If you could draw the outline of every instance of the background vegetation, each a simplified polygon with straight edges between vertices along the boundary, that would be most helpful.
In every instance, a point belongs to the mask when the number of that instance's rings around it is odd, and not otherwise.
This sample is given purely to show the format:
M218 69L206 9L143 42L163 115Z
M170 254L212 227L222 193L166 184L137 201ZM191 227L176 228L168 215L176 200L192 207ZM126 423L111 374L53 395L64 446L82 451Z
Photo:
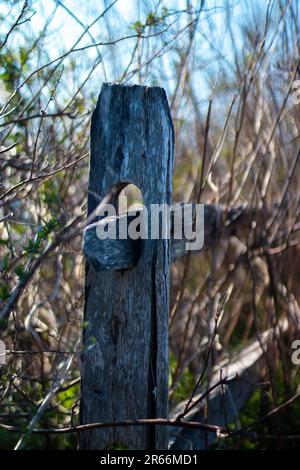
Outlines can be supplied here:
M240 435L216 441L213 448L298 448L300 443L299 366L292 363L292 342L299 338L299 266L299 155L299 87L300 5L297 0L176 1L146 0L88 2L60 0L1 1L0 54L0 151L1 178L0 213L0 301L1 337L7 347L7 364L0 369L0 449L26 448L61 449L76 448L76 435L34 435L29 432L33 427L51 428L78 424L80 391L80 360L84 283L84 262L81 249L82 229L86 215L90 116L104 80L162 86L167 91L176 134L176 154L174 174L174 202L195 200L222 206L225 214L238 207L233 228L208 251L176 262L172 268L172 301L170 311L170 402L172 407L188 397L195 387L205 387L224 360L236 360L250 342L259 341L260 352L251 371L256 390L230 425L234 430L254 422L251 435ZM267 414L283 404L282 409L266 419ZM16 426L20 433L9 432L8 426Z

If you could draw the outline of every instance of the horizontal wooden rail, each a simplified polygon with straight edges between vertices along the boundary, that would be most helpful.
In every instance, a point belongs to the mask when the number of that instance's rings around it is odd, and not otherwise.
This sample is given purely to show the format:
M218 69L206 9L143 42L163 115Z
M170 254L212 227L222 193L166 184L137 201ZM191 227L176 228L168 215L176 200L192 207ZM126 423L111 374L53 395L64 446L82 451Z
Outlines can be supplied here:
M97 235L97 222L87 226L84 235L83 250L86 257L96 271L115 270L123 270L132 268L137 265L143 251L143 239L134 240L130 238L124 239L108 239L100 240ZM243 205L226 211L220 206L209 204L204 205L204 244L200 251L209 250L213 245L221 236L225 237L230 235L235 222L241 215L245 209ZM186 244L187 240L185 238L179 239L174 239L174 218L171 212L171 226L170 230L171 248L171 259L173 262L187 254ZM120 223L126 216L128 225L139 215L135 213L130 212L127 214L122 214L114 218L107 219L107 228L110 224L110 229L115 225L116 232L118 236ZM200 250L192 250L192 254L199 253ZM183 203L178 206L183 206Z

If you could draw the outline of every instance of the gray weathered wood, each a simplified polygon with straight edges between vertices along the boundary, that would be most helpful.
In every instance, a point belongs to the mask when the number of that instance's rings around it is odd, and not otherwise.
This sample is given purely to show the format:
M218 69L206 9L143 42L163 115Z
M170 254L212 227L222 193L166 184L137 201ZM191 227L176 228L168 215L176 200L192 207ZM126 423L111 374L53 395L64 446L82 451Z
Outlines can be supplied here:
M170 246L168 239L150 240L144 240L138 263L129 270L97 272L88 257L86 265L86 282L84 352L82 358L81 423L101 422L140 418L168 417L168 321ZM129 86L104 84L92 118L91 135L91 155L88 204L88 214L92 213L111 188L117 185L121 188L132 182L139 187L142 193L144 205L148 208L153 203L171 203L174 136L165 90L157 87ZM166 427L134 427L94 430L81 434L81 449L102 449L117 443L132 449L166 449L168 441Z

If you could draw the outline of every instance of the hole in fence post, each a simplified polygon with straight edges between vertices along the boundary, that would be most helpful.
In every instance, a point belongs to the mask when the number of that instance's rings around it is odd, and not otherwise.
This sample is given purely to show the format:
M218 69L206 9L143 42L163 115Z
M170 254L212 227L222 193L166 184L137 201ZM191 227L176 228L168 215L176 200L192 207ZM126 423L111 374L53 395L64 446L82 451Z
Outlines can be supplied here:
M96 220L85 228L83 250L87 259L96 271L111 270L118 270L122 271L134 268L138 263L142 253L144 240L148 235L148 225L147 210L143 204L143 199L141 191L135 184L120 182L111 187L104 198L105 203L100 203L96 211Z
M124 213L143 209L143 199L141 191L136 185L130 183L122 189L118 196L118 214L124 214Z

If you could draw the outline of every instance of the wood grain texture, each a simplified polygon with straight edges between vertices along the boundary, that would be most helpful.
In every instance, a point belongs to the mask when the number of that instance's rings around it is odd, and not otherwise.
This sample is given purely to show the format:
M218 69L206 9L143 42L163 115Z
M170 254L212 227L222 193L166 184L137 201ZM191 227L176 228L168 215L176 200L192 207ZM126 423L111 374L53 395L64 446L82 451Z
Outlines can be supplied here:
M170 245L168 240L145 240L137 265L125 271L96 271L88 258L86 265L86 287L84 345L85 349L82 358L81 424L129 419L168 417L168 328ZM148 208L153 203L171 203L174 135L166 96L163 89L156 87L130 86L104 84L95 110L92 117L91 134L91 153L88 208L89 215L113 186L121 187L131 182L139 187L142 193L144 205ZM103 429L82 433L80 445L82 449L102 449L117 443L131 449L166 449L168 440L166 427L130 427L126 428Z

